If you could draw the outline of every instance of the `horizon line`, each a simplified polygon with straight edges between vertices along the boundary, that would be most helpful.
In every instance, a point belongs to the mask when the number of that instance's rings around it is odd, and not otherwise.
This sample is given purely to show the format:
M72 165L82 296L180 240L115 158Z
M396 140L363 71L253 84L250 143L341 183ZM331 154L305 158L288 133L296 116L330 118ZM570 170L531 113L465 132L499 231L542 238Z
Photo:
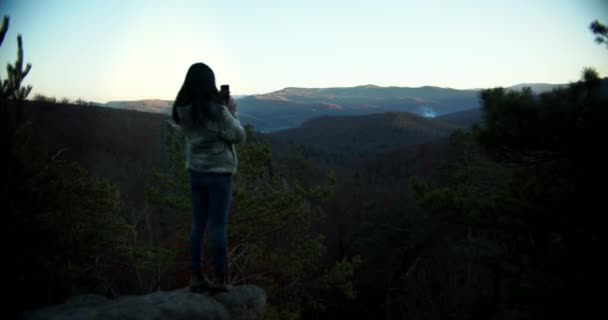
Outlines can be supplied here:
M466 90L477 91L490 88L507 88L524 85L553 85L557 86L572 83L572 82L560 83L534 82L522 82L507 86L498 86L482 87L461 89L450 87L444 87L433 85L411 86L382 86L373 84L369 84L350 86L314 87L288 86L276 90L263 93L239 94L233 94L233 96L238 96L242 97L251 96L256 96L270 94L290 89L303 89L307 90L322 89L336 89L359 88L406 88L410 89L431 88L447 89L451 90L468 91ZM103 102L79 98L71 99L72 100L81 99L91 103L107 104L111 102L130 101L144 101L148 100L173 102L175 99L155 98L118 99L110 99ZM51 97L59 100L64 98L36 92L31 95L28 99L29 101L34 96L40 94L47 97ZM599 79L608 79L608 77L602 77Z

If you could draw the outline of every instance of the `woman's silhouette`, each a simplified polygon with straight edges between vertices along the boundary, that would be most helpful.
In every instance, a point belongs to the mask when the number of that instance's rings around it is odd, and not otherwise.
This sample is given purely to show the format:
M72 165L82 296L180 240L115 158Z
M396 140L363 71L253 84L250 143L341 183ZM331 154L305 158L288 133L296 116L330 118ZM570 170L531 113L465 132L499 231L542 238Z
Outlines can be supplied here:
M186 167L189 177L193 218L190 240L191 268L192 272L190 287L195 292L209 289L226 291L230 289L227 264L227 225L232 195L232 176L237 172L237 156L234 144L242 143L246 137L245 131L236 115L236 103L232 98L226 99L218 92L213 71L204 63L195 63L189 69L172 109L172 119L180 126L185 138L186 150ZM203 264L201 256L202 241L207 223L209 223L211 254L216 281L212 282L201 272Z

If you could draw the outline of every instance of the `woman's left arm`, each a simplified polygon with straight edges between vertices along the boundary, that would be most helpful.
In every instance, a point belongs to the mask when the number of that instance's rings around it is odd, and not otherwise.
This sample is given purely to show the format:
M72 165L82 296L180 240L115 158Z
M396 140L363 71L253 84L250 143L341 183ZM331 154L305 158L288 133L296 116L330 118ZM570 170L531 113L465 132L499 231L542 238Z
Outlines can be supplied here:
M239 144L244 142L246 138L246 132L237 116L232 114L227 107L223 106L222 113L224 122L219 134L222 139L232 143Z

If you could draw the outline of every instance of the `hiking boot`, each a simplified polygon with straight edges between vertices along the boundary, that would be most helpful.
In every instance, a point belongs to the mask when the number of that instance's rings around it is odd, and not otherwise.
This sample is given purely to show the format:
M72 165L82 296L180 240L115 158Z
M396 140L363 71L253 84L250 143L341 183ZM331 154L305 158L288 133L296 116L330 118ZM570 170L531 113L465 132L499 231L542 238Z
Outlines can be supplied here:
M190 291L193 292L197 292L199 293L205 291L209 289L211 285L211 281L204 275L199 271L197 272L193 272L191 276L190 285Z
M226 292L230 291L233 287L229 282L228 274L224 273L218 273L216 277L216 282L212 283L209 289L214 292Z

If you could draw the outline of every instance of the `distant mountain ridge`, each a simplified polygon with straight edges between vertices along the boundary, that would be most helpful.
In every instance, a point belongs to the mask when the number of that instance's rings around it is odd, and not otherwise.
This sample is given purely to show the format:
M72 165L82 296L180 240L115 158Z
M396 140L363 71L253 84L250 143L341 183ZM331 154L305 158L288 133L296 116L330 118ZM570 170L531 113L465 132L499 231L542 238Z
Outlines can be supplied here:
M297 126L309 119L321 116L346 115L361 115L391 111L406 112L432 116L479 107L478 96L478 91L472 90L461 90L428 86L414 88L406 87L382 87L374 85L364 85L353 87L316 88L308 88L288 87L271 93L248 96L239 100L239 109L243 121L251 123L257 128L262 131L268 132Z
M311 88L289 87L269 93L241 96L236 96L240 118L244 124L250 123L258 130L262 132L270 132L299 126L308 120L319 116L348 115L361 115L394 111L413 113L428 117L440 116L457 112L476 109L480 108L478 96L480 89L463 90L432 86L410 87L399 87L393 86L385 87L369 84L352 87ZM158 113L170 115L173 101L156 99L147 99L134 101L111 101L104 104L98 103L96 105L107 107ZM564 85L541 83L522 83L505 88L515 90L519 90L524 87L531 87L534 92L545 92Z
M99 104L97 105L113 108L132 110L140 111L145 112L151 112L165 114L170 114L173 101L168 100L152 99L143 99L145 100L127 101L110 101L104 104Z

